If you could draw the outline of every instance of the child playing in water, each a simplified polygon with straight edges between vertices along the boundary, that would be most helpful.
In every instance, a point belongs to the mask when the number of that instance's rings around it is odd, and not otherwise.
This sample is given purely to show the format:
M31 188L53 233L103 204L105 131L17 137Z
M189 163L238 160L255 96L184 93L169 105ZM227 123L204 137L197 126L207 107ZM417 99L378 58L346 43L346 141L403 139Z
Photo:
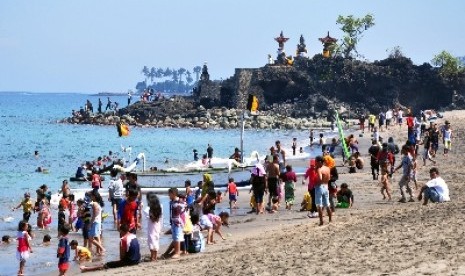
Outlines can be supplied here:
M85 247L81 246L79 246L77 241L76 240L72 240L70 243L70 248L75 251L75 255L74 260L77 261L81 262L82 261L88 261L92 260L92 255L90 251L90 250Z
M162 215L163 213L162 206L157 196L154 192L149 192L146 197L148 206L144 209L144 213L146 217L147 221L147 241L149 249L151 253L150 261L157 261L157 253L159 250L160 233L161 233L163 221Z
M48 234L46 234L45 236L44 234L43 241L42 245L45 246L49 246L51 242L51 236Z
M237 209L236 202L237 204L237 198L239 195L239 193L236 185L233 178L229 178L229 182L225 192L224 195L226 196L227 193L229 193L229 202L230 210L235 209Z
M31 211L33 210L33 203L30 199L30 195L27 191L24 195L24 199L15 207L14 206L13 211L21 207L23 208L23 220L27 222L29 222L29 219L31 215Z
M18 243L16 256L20 263L19 266L18 275L24 275L24 268L26 261L29 257L29 253L33 252L29 242L31 238L27 232L28 228L28 223L24 220L19 222L18 226L17 239Z

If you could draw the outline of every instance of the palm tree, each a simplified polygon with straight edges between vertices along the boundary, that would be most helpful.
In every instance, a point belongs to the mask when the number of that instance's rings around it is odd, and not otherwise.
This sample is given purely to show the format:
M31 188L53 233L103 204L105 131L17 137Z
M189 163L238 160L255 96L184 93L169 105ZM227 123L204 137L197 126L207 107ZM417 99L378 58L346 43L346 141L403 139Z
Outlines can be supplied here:
M196 81L199 81L200 77L200 74L202 70L202 67L200 66L195 66L193 69L193 71L196 75Z
M163 72L164 77L168 77L172 76L173 72L173 70L171 70L171 69L167 67L164 72L164 74Z
M149 77L150 73L150 71L148 67L146 66L145 65L141 71L141 72L145 77L145 82L147 82L147 78Z
M187 70L186 69L181 67L181 68L178 69L178 73L180 77L180 81L182 81L182 78L184 74L185 74Z
M186 81L188 84L189 86L193 81L192 74L188 69L186 72Z
M150 70L149 76L151 81L151 84L153 84L154 77L155 79L157 74L155 67L152 67Z
M162 79L164 76L164 70L162 68L158 68L157 71L157 78L158 78Z

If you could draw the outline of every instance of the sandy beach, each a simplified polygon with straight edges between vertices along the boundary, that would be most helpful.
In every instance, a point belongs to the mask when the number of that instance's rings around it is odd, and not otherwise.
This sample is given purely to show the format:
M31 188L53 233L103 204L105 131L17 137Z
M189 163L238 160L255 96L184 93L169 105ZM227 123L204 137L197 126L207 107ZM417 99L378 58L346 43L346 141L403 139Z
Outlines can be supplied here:
M243 215L249 208L249 195L244 192L240 194L238 215L230 217L230 228L222 228L228 240L223 241L215 236L217 243L206 248L206 252L184 256L178 260L161 260L151 263L142 263L137 266L91 273L87 275L107 275L111 274L142 275L149 273L160 275L345 275L465 275L465 242L462 238L465 227L464 200L458 196L464 192L462 169L465 165L465 160L461 154L465 148L463 140L465 128L465 111L445 112L445 118L437 121L440 126L445 119L450 121L455 137L452 141L452 150L448 157L443 157L441 144L437 156L437 168L449 187L451 195L451 202L424 206L420 202L408 203L397 203L400 196L398 184L400 177L399 171L391 180L393 201L382 201L379 182L372 180L367 152L370 137L368 133L358 138L362 146L361 151L365 160L365 167L363 171L349 175L346 167L338 168L340 175L337 184L348 183L355 196L355 202L352 209L337 209L332 223L318 226L318 219L309 219L306 212L299 212L300 205L295 205L293 211L282 210L274 214L257 215L253 214ZM381 136L385 139L391 135L400 146L406 140L407 126L401 128L392 126L388 132L381 132ZM424 166L419 159L417 176L420 186L430 178L428 172L432 165ZM299 204L307 187L302 185L300 176L296 185L296 202ZM228 203L225 201L219 205L224 208Z

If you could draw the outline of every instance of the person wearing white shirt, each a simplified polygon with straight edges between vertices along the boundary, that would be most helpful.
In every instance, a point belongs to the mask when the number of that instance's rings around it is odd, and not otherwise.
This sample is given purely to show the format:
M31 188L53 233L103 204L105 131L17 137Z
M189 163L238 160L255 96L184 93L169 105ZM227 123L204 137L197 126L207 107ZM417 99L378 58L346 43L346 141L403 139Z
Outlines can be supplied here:
M436 203L440 203L450 201L449 189L447 185L443 179L439 175L438 168L434 167L430 169L430 174L431 180L429 181L422 187L418 197L418 201L423 199L423 205L427 205L428 201Z
M393 116L393 112L390 108L386 113L385 115L386 121L386 129L388 129L388 128L391 123Z

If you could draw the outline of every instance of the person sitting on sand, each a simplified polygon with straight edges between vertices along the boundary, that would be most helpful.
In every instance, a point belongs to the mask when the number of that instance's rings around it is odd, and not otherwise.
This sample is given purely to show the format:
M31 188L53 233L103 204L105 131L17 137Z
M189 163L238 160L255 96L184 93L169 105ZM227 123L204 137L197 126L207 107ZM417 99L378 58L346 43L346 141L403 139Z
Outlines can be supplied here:
M340 189L337 193L337 198L338 204L337 202L336 208L351 208L353 204L353 195L352 191L348 188L348 184L346 183L342 183L340 187Z
M440 203L450 201L449 190L448 186L443 179L439 175L438 168L434 167L429 170L431 179L421 188L418 198L420 202L423 198L423 205L427 205L428 201L435 203Z
M107 263L101 265L88 267L84 266L80 266L81 272L93 271L112 268L117 268L126 266L130 266L139 264L141 257L140 250L140 246L138 241L136 235L129 232L129 228L126 224L122 224L119 229L121 237L120 242L120 260L118 261L107 262Z
M311 196L309 192L310 191L306 191L303 196L303 198L301 203L301 207L300 211L311 211L312 205L312 201Z
M76 240L72 240L70 243L70 248L75 251L75 255L74 260L77 261L88 261L92 260L92 256L91 252L88 248L81 246L79 246L77 241Z

